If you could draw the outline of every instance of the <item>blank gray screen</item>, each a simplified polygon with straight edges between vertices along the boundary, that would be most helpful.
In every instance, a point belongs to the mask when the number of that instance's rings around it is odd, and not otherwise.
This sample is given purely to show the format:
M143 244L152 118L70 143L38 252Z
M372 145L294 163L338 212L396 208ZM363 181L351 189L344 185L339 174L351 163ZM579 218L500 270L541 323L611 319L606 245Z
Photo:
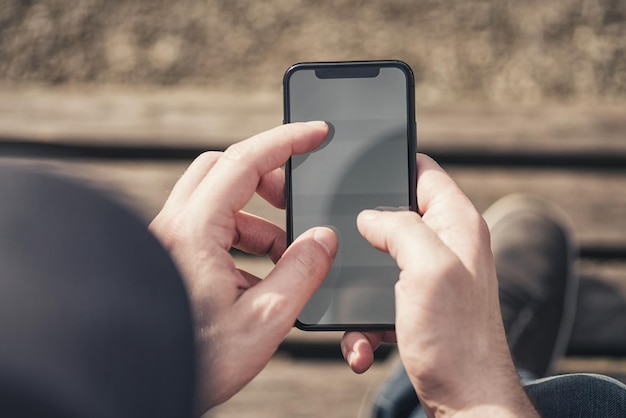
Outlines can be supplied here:
M314 69L302 69L293 73L289 80L289 104L290 121L324 120L332 124L331 134L322 146L312 153L292 157L291 194L292 231L294 238L313 226L327 225L335 229L339 239L339 250L335 261L323 284L304 309L298 320L304 324L330 325L393 324L396 320L393 288L399 274L396 264L390 256L373 248L359 233L356 227L356 216L364 209L382 207L410 207L407 134L407 81L405 73L400 68L382 67L376 77L352 78L318 78Z

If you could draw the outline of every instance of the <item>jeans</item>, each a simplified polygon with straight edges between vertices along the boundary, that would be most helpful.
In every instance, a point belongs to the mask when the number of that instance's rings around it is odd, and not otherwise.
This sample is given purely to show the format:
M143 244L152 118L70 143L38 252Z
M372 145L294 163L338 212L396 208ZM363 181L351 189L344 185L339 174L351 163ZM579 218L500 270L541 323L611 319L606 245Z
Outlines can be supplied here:
M542 417L626 417L626 386L621 382L609 377L595 374L572 374L544 378L524 385L524 389Z
M524 388L529 398L542 417L562 417L566 418L579 417L591 418L598 417L626 417L626 386L621 382L609 377L595 374L570 374L531 380L521 377ZM372 416L376 418L421 418L426 416L403 367L396 367L377 397L374 407ZM521 371L520 376L526 376L525 372Z

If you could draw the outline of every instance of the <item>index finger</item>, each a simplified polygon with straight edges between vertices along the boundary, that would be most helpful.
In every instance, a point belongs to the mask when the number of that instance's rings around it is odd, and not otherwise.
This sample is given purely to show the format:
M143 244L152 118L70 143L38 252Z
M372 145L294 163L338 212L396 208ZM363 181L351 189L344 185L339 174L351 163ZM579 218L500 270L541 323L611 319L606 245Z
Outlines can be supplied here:
M220 218L231 215L242 209L255 192L262 176L279 167L287 161L291 155L311 151L321 144L328 132L328 127L325 122L319 121L312 122L285 124L264 132L229 147L199 185L193 195L190 207L202 212L196 219L202 219L201 215Z

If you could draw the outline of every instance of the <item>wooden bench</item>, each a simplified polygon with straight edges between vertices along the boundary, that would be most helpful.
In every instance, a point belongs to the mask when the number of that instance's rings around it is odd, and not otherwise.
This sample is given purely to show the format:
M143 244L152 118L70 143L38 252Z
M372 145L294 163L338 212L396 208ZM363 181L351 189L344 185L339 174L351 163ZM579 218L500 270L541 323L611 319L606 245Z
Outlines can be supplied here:
M626 380L626 279L626 104L544 104L538 107L482 105L469 103L421 109L418 102L418 150L432 155L445 167L481 211L500 197L512 192L528 192L550 199L561 206L572 218L581 247L580 273L582 278L578 312L567 358L560 366L561 371L599 371ZM187 89L160 90L52 89L22 89L0 91L0 159L40 165L85 179L101 187L115 190L148 221L157 213L172 186L191 160L202 151L223 149L234 142L281 123L282 107L280 92L259 93L206 92ZM338 356L337 334L309 335L295 331L281 348L292 356ZM283 225L284 214L255 198L248 209ZM238 262L261 274L272 266L265 260L238 255Z

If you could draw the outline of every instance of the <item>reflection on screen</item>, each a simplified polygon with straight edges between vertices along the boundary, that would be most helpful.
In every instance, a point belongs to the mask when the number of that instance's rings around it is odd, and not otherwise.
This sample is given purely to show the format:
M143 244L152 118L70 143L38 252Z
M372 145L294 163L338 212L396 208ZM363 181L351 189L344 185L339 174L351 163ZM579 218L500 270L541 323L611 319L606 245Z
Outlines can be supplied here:
M338 79L318 79L312 69L295 72L290 81L291 99L291 121L326 120L333 126L332 133L322 146L313 152L293 157L291 186L293 223L292 228L294 238L313 226L326 225L332 227L339 237L339 250L335 261L323 284L305 308L299 318L302 323L326 325L339 324L390 324L395 322L393 287L398 278L399 270L390 256L373 248L359 233L356 227L356 216L364 209L382 206L397 207L409 207L409 185L407 137L406 82L403 71L395 68L383 68L376 78Z

